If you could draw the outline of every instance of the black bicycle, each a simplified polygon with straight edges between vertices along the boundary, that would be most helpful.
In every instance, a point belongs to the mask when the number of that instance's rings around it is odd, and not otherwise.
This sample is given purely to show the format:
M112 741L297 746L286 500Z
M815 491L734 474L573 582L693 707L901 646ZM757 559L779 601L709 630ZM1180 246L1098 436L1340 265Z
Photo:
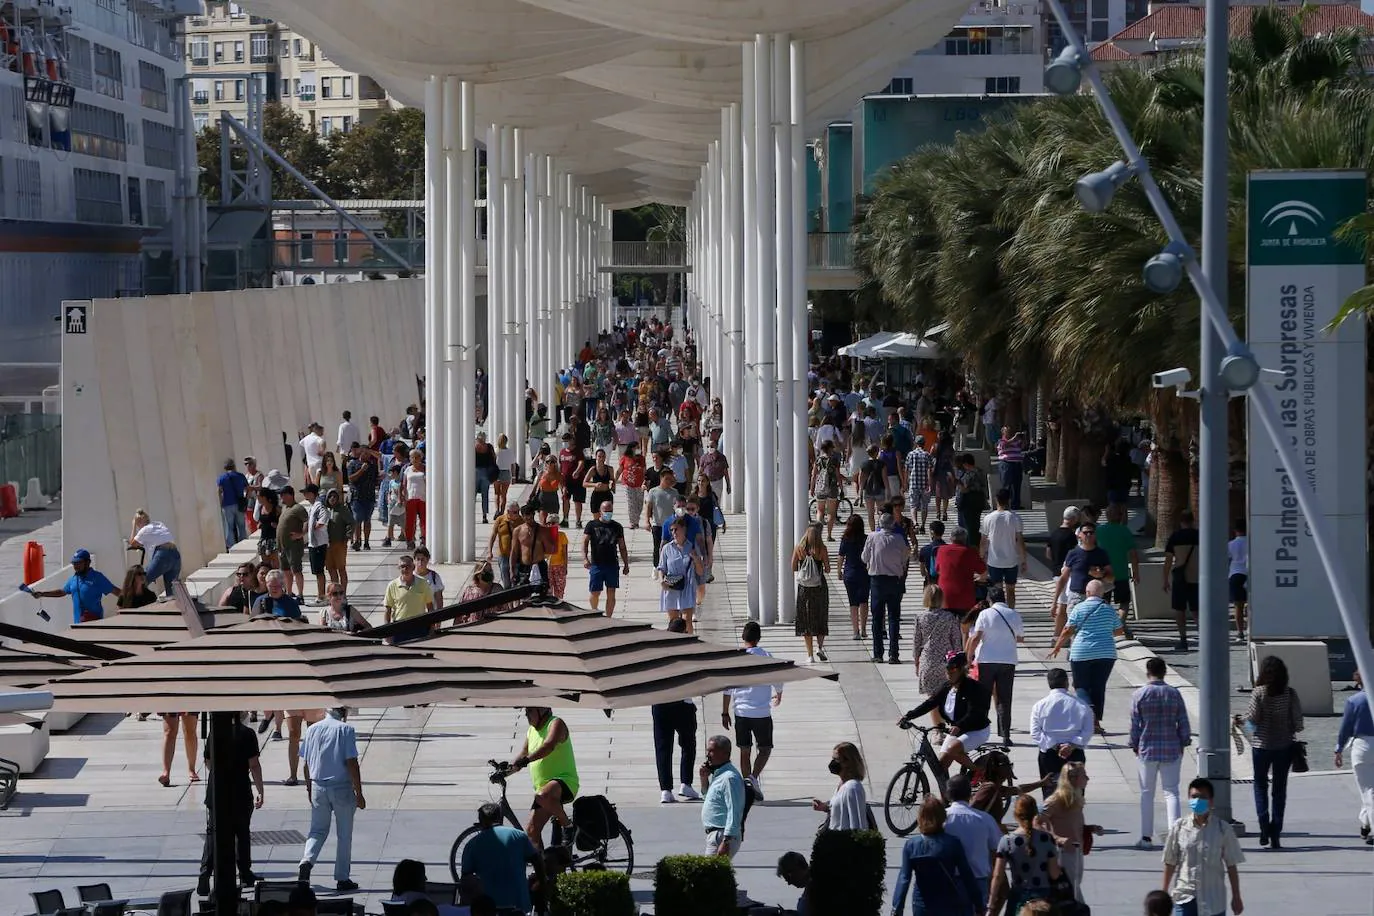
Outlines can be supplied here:
M834 500L836 504L836 524L843 526L854 513L854 502L848 496L840 496ZM817 498L812 496L808 504L808 519L814 523L820 521L820 511Z
M948 775L930 739L930 733L944 734L944 728L940 726L926 727L904 720L900 727L920 732L920 740L911 757L893 776L887 788L884 803L884 818L889 828L899 836L906 836L916 828L919 807L930 793L930 783L926 769L934 779L940 796L945 798ZM974 805L986 811L1000 822L1016 790L1012 765L1005 745L985 744L970 754L973 768L963 767L972 782Z
M574 819L565 832L557 823L553 823L551 848L563 851L561 866L569 870L593 870L622 871L628 875L632 874L634 862L632 832L622 823L617 824L618 832L607 839L597 837L587 830L579 830ZM511 826L521 830L525 829L507 800L507 779L514 771L508 762L488 760L493 770L489 777L490 783L501 786L500 807L504 818ZM460 880L463 846L483 828L475 824L460 833L453 843L450 853L450 871L455 882Z

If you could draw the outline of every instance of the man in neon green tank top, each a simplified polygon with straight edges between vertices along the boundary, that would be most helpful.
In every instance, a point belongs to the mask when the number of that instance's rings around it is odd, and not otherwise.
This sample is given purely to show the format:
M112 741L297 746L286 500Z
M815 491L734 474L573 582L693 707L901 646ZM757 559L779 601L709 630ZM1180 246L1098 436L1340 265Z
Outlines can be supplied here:
M571 823L564 807L575 797L579 787L579 782L570 734L564 721L554 716L552 709L545 707L525 707L525 714L529 724L524 749L511 761L515 770L528 766L535 791L534 801L526 832L536 848L543 850L542 830L551 818L564 829Z

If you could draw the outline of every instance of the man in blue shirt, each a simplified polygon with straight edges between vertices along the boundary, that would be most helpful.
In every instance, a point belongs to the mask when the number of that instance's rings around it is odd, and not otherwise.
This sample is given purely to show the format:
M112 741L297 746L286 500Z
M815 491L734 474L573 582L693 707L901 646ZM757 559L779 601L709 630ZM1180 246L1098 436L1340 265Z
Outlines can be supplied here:
M545 884L544 864L542 856L524 831L503 824L500 806L487 802L478 809L478 825L483 829L463 846L461 858L461 874L464 881L474 877L480 882L481 893L493 898L498 909L526 913L532 908L526 869L528 865L533 867L541 885Z
M1351 761L1361 800L1361 808L1359 813L1360 833L1367 845L1374 845L1374 715L1372 715L1368 694L1363 688L1362 675L1356 670L1355 685L1358 692L1346 700L1337 739L1334 761L1336 768L1343 766L1343 751L1347 744L1351 744Z
M971 806L972 788L970 778L962 773L951 776L947 784L946 793L950 800L946 813L945 831L959 840L964 849L972 875L981 892L981 898L975 910L983 909L987 902L994 859L1002 834L1001 825L987 812Z
M73 624L103 619L102 597L110 593L120 598L121 590L102 574L92 568L91 555L88 550L81 548L74 553L71 559L73 573L61 588L52 590L34 590L25 584L19 588L37 598L71 596L73 605Z
M307 796L312 806L310 829L299 869L299 881L308 884L313 866L330 831L331 819L337 822L337 844L334 874L339 892L351 892L359 888L350 878L353 823L355 811L367 808L362 788L355 729L344 721L344 709L332 708L326 717L307 728L299 753L303 761Z
M733 859L741 845L745 798L744 782L739 772L730 761L732 747L730 739L723 735L716 735L708 741L705 761L699 771L703 797L702 822L705 833L704 855L720 855Z
M247 538L246 519L248 481L244 475L236 470L235 460L228 458L224 464L224 471L217 479L217 486L226 550L230 550L238 543Z

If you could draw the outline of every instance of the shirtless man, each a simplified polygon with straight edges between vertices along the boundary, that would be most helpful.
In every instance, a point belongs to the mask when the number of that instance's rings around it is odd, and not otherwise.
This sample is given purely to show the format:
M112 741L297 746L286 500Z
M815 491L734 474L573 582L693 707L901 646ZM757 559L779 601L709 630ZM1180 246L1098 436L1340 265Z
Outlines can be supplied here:
M548 574L546 560L548 541L545 527L540 525L534 517L534 508L528 504L521 511L523 522L513 533L512 568L512 581L514 586L527 585L530 581L531 569L537 565L540 569L541 579L546 583Z

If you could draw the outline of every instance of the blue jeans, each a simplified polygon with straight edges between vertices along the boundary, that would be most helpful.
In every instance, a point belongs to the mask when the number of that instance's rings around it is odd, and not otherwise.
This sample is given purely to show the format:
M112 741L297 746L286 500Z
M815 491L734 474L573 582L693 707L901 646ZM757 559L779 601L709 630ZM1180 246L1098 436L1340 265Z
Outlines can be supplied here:
M1106 689L1116 658L1070 661L1073 684L1078 697L1092 707L1096 719L1100 722L1103 716Z
M1288 775L1292 765L1293 749L1291 745L1282 749L1252 748L1252 758L1254 774L1253 792L1256 810L1261 830L1272 837L1278 836L1282 833L1286 803ZM1270 793L1271 769L1272 773L1272 809Z
M145 568L146 579L149 584L156 582L160 577L163 581L163 591L165 595L170 593L172 581L180 577L181 569L181 556L177 548L169 546L160 546L155 548L150 559Z
M870 606L873 634L873 654L875 659L881 659L884 653L884 632L885 628L889 647L888 657L893 660L899 657L901 615L901 604L903 589L901 576L871 575L870 580Z
M236 505L221 506L222 528L225 540L226 550L230 550L239 542L247 538L246 520L244 512L239 510Z
M1185 902L1176 904L1173 911L1174 916L1226 916L1226 910L1223 910L1216 914L1200 914L1197 901L1196 899Z
M477 491L481 496L482 513L484 517L489 516L489 492L492 480L485 468L478 468L475 472L475 476Z
M325 788L315 785L312 791L312 806L310 826L301 864L309 863L313 865L319 857L322 847L330 832L331 818L337 822L336 857L334 876L336 883L350 878L353 823L356 810L356 797L352 786Z

